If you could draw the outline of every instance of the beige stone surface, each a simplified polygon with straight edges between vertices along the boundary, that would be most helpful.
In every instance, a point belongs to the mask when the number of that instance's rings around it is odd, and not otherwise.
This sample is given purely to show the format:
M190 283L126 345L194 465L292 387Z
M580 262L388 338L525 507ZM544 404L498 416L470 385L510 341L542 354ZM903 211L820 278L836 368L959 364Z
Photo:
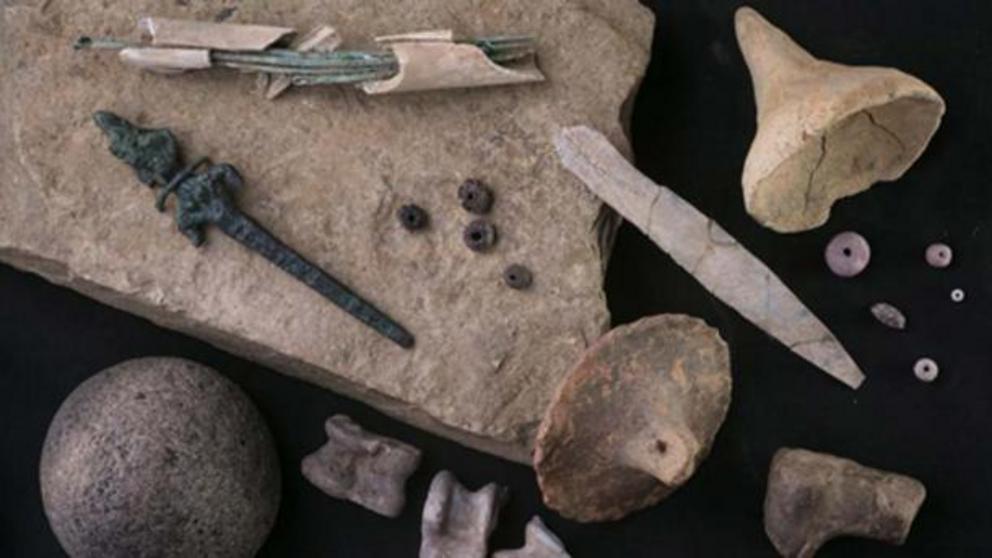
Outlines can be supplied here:
M112 55L73 52L70 46L78 35L130 36L139 16L211 20L224 6L223 2L81 1L5 2L0 39L3 69L0 126L0 259L162 324L192 334L288 374L357 397L393 415L476 448L528 462L534 431L555 388L589 343L607 329L609 319L602 287L602 205L556 161L551 136L561 125L588 123L606 131L613 142L627 150L619 114L647 64L653 19L636 0L428 0L413 3L390 0L298 0L238 2L232 21L307 29L322 23L336 27L347 45L367 46L375 36L427 29L453 29L459 34L530 33L538 35L540 63L548 82L517 87L376 97L348 88L293 89L274 103L259 98L254 76L223 72L160 76L129 69ZM415 332L417 347L408 352L381 338L260 258L213 231L199 251L177 233L171 216L154 211L152 194L111 154L89 115L97 109L111 110L146 126L171 126L191 157L205 155L237 165L248 182L239 204L301 253L358 290ZM485 256L463 247L460 231L472 219L459 206L456 188L468 176L490 183L499 196L492 217L501 232L498 248ZM432 229L413 236L396 225L395 210L412 201L431 212ZM535 271L535 288L523 293L502 286L500 272L510 263L522 263Z
M894 181L901 177L923 153L940 124L946 104L935 90L919 79L893 68L843 65L815 58L750 7L739 8L735 20L738 41L754 82L758 129L744 166L742 181L746 209L759 223L778 232L800 232L818 227L827 222L834 201L862 192L880 181Z

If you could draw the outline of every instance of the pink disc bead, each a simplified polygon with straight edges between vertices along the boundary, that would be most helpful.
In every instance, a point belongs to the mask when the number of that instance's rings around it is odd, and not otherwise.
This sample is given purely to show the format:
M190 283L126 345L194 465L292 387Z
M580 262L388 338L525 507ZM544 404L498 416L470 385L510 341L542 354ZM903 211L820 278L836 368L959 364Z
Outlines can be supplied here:
M826 263L833 273L841 277L853 277L863 272L869 264L871 256L871 249L866 239L858 233L851 231L847 231L836 235L827 246L825 252Z
M927 262L931 267L938 268L946 268L952 263L953 257L953 251L948 245L940 243L936 243L929 246L926 251L925 257Z

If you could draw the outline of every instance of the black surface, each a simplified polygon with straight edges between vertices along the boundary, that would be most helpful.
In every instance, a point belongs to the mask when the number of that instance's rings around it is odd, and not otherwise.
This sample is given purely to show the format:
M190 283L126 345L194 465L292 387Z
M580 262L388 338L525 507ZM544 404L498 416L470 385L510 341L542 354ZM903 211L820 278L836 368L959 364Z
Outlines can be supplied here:
M415 557L419 542L419 514L431 475L447 467L472 488L493 480L511 487L512 497L492 540L496 549L519 545L526 519L539 512L577 557L701 557L774 556L760 523L765 478L771 454L780 446L801 446L848 456L868 464L911 474L926 483L929 495L904 548L853 539L831 542L819 556L992 556L992 514L986 501L992 488L992 442L986 434L992 416L989 337L990 161L989 154L992 6L989 2L912 2L905 0L760 1L754 6L819 56L845 62L892 65L924 78L945 96L950 110L931 147L906 177L838 204L830 223L814 232L785 236L761 228L744 213L739 185L740 172L754 128L750 84L732 32L733 1L659 2L655 57L636 106L633 131L638 164L651 177L670 186L720 222L765 261L837 332L870 377L860 392L851 391L806 364L720 304L631 227L621 229L606 287L616 324L661 312L690 312L717 326L733 350L735 400L712 453L693 480L663 504L616 524L583 526L565 521L541 507L531 470L471 451L386 418L364 406L280 375L0 265L0 556L60 556L42 512L35 475L46 426L62 399L83 379L126 358L173 354L201 361L225 373L248 391L266 416L278 442L284 468L284 499L279 519L262 556ZM400 520L389 520L325 496L306 484L298 473L299 458L323 443L322 420L337 412L348 413L370 429L415 443L426 452L423 465L411 483L408 509ZM847 228L861 231L874 246L873 262L866 274L853 280L836 279L826 271L820 253L831 235ZM906 333L888 331L870 319L867 306L883 298L905 309L911 326ZM936 272L922 263L923 248L936 239L949 242L957 253L952 269ZM943 373L935 385L923 385L912 377L912 363L923 354L938 360ZM968 291L965 304L951 304L948 292L958 286Z

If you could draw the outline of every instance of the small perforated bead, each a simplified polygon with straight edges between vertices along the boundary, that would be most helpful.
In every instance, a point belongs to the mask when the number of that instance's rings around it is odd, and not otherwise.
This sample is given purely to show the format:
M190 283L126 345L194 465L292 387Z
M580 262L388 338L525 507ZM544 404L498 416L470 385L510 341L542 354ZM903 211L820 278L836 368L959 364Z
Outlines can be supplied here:
M956 303L960 303L964 301L966 296L964 290L960 289L954 289L951 293L951 300Z
M476 252L483 252L487 251L493 247L497 240L497 233L495 227L489 222L483 219L479 219L470 223L466 228L463 234L463 239L467 247Z
M856 276L864 271L870 262L871 254L870 246L864 237L855 232L850 231L839 234L832 239L825 250L825 259L830 270L836 275L847 278Z
M914 375L921 381L929 383L934 381L939 376L939 367L934 360L927 358L920 358L914 366Z
M403 206L398 210L397 217L404 228L410 231L417 231L426 228L429 218L425 210L418 206L413 204Z
M459 188L458 195L463 208L471 213L479 215L485 215L491 210L494 200L494 196L492 190L480 181L475 179L468 179Z
M529 269L521 265L511 265L504 271L503 276L505 283L511 288L517 290L523 290L527 289L532 285L533 279L533 275Z
M951 265L953 258L953 251L947 244L937 243L929 246L926 251L925 258L927 262L931 267L938 268L945 268Z

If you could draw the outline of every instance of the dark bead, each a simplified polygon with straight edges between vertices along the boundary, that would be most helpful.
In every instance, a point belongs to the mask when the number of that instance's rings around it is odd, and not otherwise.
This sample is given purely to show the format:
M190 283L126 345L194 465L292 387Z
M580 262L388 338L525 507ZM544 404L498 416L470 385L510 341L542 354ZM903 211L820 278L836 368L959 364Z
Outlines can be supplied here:
M466 245L472 250L478 252L484 252L489 250L496 244L497 238L497 233L495 227L489 222L483 219L479 219L470 223L466 228L463 234L463 238Z
M409 231L416 231L424 229L428 225L429 219L428 215L425 210L418 206L413 204L409 204L401 207L397 213L398 218L402 226Z
M463 208L471 213L479 215L484 215L489 213L492 207L494 200L494 195L491 189L478 180L472 179L468 179L458 188L458 196L461 202Z
M533 275L529 269L521 265L514 264L506 268L503 274L503 278L507 286L513 289L520 290L528 289L533 284Z

